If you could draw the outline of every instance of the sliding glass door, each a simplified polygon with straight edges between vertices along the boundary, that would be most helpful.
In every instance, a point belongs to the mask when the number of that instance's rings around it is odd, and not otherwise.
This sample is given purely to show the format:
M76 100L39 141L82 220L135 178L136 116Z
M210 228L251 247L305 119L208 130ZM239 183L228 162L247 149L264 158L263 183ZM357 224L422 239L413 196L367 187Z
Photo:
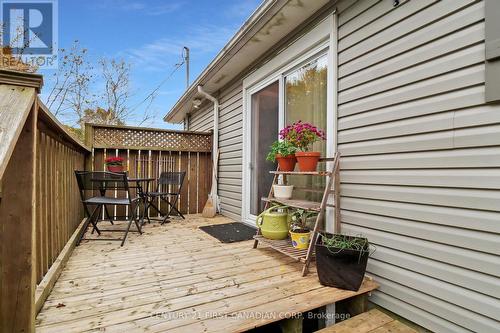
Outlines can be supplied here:
M271 84L261 83L248 90L247 98L246 149L246 162L244 198L246 208L244 213L246 222L251 223L264 207L261 198L267 196L272 183L273 176L268 172L276 169L276 164L266 161L266 157L273 142L279 139L278 133L280 128L298 121L311 123L325 131L327 137L331 137L332 126L328 126L328 119L333 119L332 115L328 115L328 104L330 93L328 89L328 51L319 52L296 65L285 68L268 79ZM288 176L288 182L298 187L317 189L324 187L325 181L324 177L301 176ZM321 194L316 191L294 191L294 198L321 201ZM326 141L315 143L312 149L321 152L322 156L326 156L329 152L327 148L333 142ZM325 167L324 163L320 165L321 169Z
M279 123L279 83L275 82L251 95L251 148L250 152L251 156L250 163L250 214L255 216L260 214L263 206L261 200L262 197L267 197L273 178L269 171L276 169L274 163L267 161L266 157L269 150L269 146L277 139Z

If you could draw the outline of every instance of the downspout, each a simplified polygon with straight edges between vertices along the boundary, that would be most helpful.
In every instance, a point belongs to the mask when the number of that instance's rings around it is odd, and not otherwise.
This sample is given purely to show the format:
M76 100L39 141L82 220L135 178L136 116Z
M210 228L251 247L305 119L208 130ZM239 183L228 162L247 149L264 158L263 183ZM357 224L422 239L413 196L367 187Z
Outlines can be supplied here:
M215 161L218 156L217 155L219 147L218 143L219 139L219 133L218 129L219 125L219 103L218 99L209 94L203 90L203 87L199 85L197 88L199 93L209 100L214 104L213 121L213 140L212 157L213 165L215 165ZM212 186L210 195L213 201L217 211L220 212L220 203L218 195L218 191L217 176L218 170L214 170L212 173Z

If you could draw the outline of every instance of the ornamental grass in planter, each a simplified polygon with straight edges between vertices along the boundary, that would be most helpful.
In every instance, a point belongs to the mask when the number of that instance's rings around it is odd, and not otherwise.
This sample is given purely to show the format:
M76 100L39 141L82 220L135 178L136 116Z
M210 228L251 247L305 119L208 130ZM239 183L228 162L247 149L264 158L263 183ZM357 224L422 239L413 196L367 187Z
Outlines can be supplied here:
M316 171L318 162L321 155L321 152L310 151L314 143L319 141L326 140L326 136L324 131L309 123L304 123L300 120L286 127L280 131L280 138L290 143L298 149L298 150L295 154L301 172L309 172Z
M370 255L370 244L366 238L337 234L321 233L318 238L316 245L316 261L319 280L322 285L348 290L357 291L362 283L366 269L369 253Z

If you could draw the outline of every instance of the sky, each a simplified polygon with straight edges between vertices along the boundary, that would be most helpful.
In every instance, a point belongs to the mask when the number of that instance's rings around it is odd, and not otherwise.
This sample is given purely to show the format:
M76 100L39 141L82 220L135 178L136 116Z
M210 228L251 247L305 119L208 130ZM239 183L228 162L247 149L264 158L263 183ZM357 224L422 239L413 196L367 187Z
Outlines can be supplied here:
M131 64L131 91L132 97L129 104L134 107L153 91L156 87L172 73L175 65L182 61L181 55L183 46L190 47L190 79L192 83L196 78L257 7L261 0L84 0L59 0L59 46L66 49L76 40L88 50L90 61L97 62L100 57L122 58ZM179 125L164 123L163 117L182 94L186 86L184 65L172 75L158 91L151 107L152 119L143 125L150 127L167 128L180 128ZM148 103L144 103L135 110L137 120L131 119L127 124L136 125ZM50 89L50 81L46 80L42 98ZM41 70L42 74L50 75L49 71Z

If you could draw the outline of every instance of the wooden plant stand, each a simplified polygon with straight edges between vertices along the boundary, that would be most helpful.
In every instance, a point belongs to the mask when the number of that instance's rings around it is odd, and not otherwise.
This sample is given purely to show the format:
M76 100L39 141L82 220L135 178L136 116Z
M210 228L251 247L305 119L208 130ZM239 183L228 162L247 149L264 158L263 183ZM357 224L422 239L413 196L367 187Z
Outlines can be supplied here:
M278 183L278 178L281 174L285 177L288 175L305 175L323 177L327 177L327 181L323 191L319 190L301 188L297 189L312 192L322 192L323 194L321 202L317 202L305 200L290 199L288 200L274 198L273 187L271 186L268 197L262 198L266 203L264 210L272 204L278 204L287 206L291 208L306 209L304 210L313 211L318 213L310 239L310 243L307 249L300 250L293 247L289 239L281 240L271 240L263 237L259 228L254 238L254 248L256 248L259 242L267 245L277 251L304 263L302 274L304 277L308 272L308 267L314 256L314 251L318 236L320 232L320 224L325 215L326 207L334 207L335 211L335 216L334 233L340 233L340 196L339 189L340 185L339 172L339 163L340 157L338 152L333 158L321 158L320 162L332 162L331 171L301 172L294 171L290 172L278 171L271 171L274 176L273 181L273 185ZM328 203L329 195L334 193L334 204Z

